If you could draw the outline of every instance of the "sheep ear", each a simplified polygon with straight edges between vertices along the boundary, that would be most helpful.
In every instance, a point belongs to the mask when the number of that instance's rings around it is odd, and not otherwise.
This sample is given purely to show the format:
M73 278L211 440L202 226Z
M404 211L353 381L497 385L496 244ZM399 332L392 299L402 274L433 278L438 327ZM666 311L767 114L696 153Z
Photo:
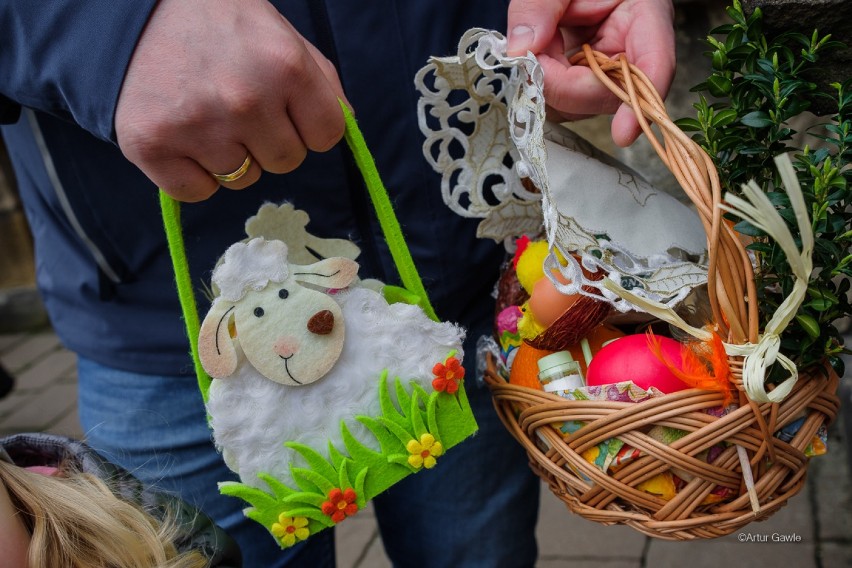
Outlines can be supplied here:
M198 343L199 358L203 367L211 377L220 379L230 376L237 368L237 350L229 331L229 323L233 316L234 304L224 301L215 301L206 316L200 328Z
M356 277L359 266L357 262L346 258L338 257L332 257L307 266L293 266L293 277L300 282L315 285L329 289L338 289L347 287Z

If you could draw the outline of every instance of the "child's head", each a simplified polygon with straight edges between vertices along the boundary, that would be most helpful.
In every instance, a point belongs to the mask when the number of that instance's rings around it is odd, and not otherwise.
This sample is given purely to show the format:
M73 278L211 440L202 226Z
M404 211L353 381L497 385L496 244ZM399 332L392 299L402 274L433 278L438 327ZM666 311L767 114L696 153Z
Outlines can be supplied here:
M27 553L31 539L11 498L3 480L6 476L2 473L7 465L0 460L0 548L3 552L5 564L9 566L27 566Z
M117 496L107 483L90 473L81 472L74 462L60 464L55 474L50 475L13 464L0 445L0 550L4 551L0 564L7 566L90 568L125 568L158 567L176 568L208 566L208 558L196 551L179 554L174 543L181 529L175 518L177 511L147 511Z

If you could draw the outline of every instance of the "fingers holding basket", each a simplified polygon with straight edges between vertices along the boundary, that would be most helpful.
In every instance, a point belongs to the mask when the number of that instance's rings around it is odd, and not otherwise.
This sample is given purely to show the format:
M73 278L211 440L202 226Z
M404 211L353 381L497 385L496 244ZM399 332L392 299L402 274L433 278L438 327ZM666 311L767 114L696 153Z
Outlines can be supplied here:
M673 9L671 0L613 0L609 1L573 0L512 0L508 14L508 55L523 55L530 51L536 55L544 73L544 89L549 109L564 120L573 120L601 114L616 113L612 125L613 141L620 146L627 146L637 138L641 130L632 110L611 93L588 68L572 64L569 58L587 42L595 50L612 56L625 52L630 61L645 73L662 96L667 93L675 71L675 41L673 25Z

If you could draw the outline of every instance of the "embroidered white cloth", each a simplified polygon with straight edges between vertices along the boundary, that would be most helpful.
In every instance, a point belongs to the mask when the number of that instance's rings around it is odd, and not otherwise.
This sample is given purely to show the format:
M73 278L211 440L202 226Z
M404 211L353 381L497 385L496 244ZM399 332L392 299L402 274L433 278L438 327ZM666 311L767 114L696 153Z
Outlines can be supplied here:
M571 284L554 283L564 293L585 293L581 286L589 286L621 311L636 309L628 302L582 274L581 265L591 272L605 271L609 278L638 296L674 306L694 287L706 283L706 237L697 214L665 192L658 191L629 168L603 153L568 129L546 121L542 71L534 56L506 57L506 38L497 32L473 28L462 37L456 56L431 58L414 79L421 96L418 106L419 125L425 136L424 155L435 170L442 174L442 192L446 203L456 214L483 219L478 228L478 236L505 242L509 248L516 237L546 234L552 252L544 265L560 271ZM561 266L553 250L558 250L568 261L568 266Z

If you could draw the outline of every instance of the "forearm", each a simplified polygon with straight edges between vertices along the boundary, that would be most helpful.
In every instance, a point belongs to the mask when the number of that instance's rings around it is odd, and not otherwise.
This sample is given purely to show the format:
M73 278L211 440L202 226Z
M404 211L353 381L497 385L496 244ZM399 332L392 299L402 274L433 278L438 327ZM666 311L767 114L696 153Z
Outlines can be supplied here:
M0 102L0 119L15 119L15 105L26 106L72 120L101 139L115 140L113 125L116 103L127 66L138 39L157 0L0 0L0 93L9 100Z

